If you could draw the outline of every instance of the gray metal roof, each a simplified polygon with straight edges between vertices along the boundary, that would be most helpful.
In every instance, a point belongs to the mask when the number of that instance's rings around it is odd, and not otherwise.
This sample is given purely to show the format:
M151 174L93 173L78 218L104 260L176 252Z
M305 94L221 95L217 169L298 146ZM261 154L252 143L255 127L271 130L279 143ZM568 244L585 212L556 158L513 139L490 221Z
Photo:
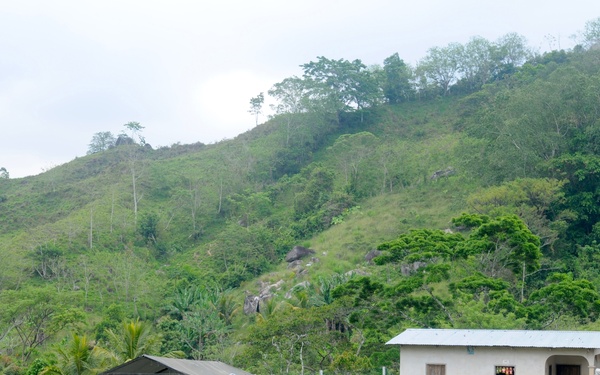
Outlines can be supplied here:
M507 347L554 348L573 348L600 349L600 332L592 331L544 331L522 330L480 330L458 329L408 329L385 344L425 346L450 346Z
M105 372L102 374L158 374L156 373L169 374L202 375L253 375L247 372L218 361L203 361L182 359L170 358L146 355L144 355L133 360Z

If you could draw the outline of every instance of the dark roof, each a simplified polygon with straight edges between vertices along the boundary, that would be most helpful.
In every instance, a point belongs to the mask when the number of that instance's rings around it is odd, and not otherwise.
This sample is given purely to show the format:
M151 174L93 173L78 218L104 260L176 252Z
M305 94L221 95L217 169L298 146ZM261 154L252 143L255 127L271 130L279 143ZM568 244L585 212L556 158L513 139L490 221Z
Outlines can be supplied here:
M407 329L406 331L388 341L386 344L433 346L458 346L519 347L542 348L571 348L600 349L600 332L594 331L547 331L525 330L497 330L475 329Z
M156 373L167 374L198 375L253 375L247 372L218 361L204 361L181 359L170 358L146 355L143 355L139 357L102 373L103 375L116 374L158 374Z

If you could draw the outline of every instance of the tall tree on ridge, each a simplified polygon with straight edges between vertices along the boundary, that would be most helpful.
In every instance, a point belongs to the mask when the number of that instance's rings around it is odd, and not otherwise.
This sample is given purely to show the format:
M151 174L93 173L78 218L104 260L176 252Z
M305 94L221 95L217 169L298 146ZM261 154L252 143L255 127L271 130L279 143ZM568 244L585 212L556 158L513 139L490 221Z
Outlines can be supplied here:
M584 30L582 34L583 42L586 47L591 48L600 45L600 17L586 22Z
M283 81L275 84L268 92L268 94L278 100L278 105L271 105L276 114L282 116L284 119L286 127L286 147L288 147L291 135L292 132L297 125L298 120L297 115L306 110L307 90L306 83L301 79L294 76L283 80Z
M384 96L390 104L395 104L409 99L413 94L413 89L410 81L412 74L411 69L399 56L397 52L385 59L383 69L385 76L385 81L383 85Z
M429 49L427 55L419 63L417 69L418 75L422 76L428 81L434 83L445 97L449 92L451 85L456 82L458 77L460 58L463 50L463 46L457 43L452 43L447 46L442 48L436 47Z
M343 59L337 60L330 59L320 56L316 62L311 62L301 65L304 71L303 76L309 88L309 95L311 102L315 104L324 112L334 114L339 124L339 116L341 112L355 109L361 111L377 100L378 88L376 81L361 60L348 61Z
M131 133L131 139L134 140L134 144L129 146L131 151L129 157L130 170L132 178L133 201L134 207L134 219L136 226L137 224L138 203L142 196L138 197L137 186L137 182L138 174L136 170L136 166L138 146L135 143L136 136L139 140L141 145L145 145L145 139L140 134L141 130L145 128L138 122L130 122L124 125Z
M264 95L262 91L261 93L257 95L257 96L250 99L250 108L248 112L249 112L254 115L255 115L255 125L258 125L258 117L262 112L262 107L264 103Z

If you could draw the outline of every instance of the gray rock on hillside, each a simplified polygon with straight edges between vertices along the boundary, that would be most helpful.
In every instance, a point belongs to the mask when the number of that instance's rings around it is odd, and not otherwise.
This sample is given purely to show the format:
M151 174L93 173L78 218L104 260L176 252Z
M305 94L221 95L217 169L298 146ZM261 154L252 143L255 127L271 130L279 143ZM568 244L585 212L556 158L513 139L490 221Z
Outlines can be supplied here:
M430 178L431 180L435 180L442 177L448 177L456 174L456 172L454 168L450 166L443 170L439 170L433 173L433 174Z
M253 294L246 290L246 296L244 302L243 310L246 315L260 312L261 304L266 301L273 297L281 288L284 284L284 280L280 280L274 284L270 284L266 282L259 281L259 295L257 296Z
M365 261L371 264L373 263L372 260L382 254L382 251L374 249L374 250L369 251L365 256Z
M250 294L248 294L245 298L243 310L245 314L250 315L248 314L258 313L260 310L259 306L260 302L260 298L257 296Z
M294 248L289 252L288 253L285 258L286 262L290 263L303 258L310 255L315 254L315 251L311 249L305 248L301 246L294 246Z

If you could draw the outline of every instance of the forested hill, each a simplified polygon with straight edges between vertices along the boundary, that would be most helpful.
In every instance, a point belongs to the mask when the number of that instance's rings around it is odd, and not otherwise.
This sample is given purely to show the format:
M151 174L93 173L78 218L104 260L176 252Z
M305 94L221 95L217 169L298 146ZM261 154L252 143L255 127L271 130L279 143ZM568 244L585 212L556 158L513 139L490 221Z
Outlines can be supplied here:
M119 136L103 131L94 135L87 155L33 177L12 180L4 169L0 185L0 372L10 374L93 374L145 353L222 361L255 373L381 373L381 366L397 369L398 352L383 344L407 327L425 327L598 330L600 295L597 263L600 259L600 20L588 22L580 45L571 50L534 54L519 35L511 34L493 42L477 37L466 43L431 48L415 68L393 53L381 66L366 67L360 60L320 58L302 65L303 75L280 81L267 93L277 101L274 118L235 138L214 144L175 145L154 149L143 141L143 124L129 122ZM298 261L289 254L296 245L313 251ZM256 114L264 103L263 93L249 101Z

